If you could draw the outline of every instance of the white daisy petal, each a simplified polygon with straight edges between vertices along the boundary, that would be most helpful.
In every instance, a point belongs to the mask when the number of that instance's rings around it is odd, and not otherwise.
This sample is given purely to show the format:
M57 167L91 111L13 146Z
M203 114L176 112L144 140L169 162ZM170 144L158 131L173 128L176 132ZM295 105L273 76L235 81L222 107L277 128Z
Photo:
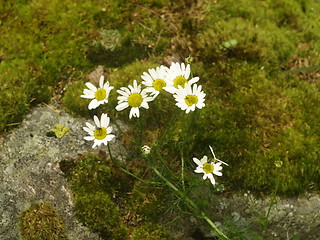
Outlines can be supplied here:
M82 129L91 135L93 134L93 130L90 129L86 127L82 127L84 128Z
M93 99L95 97L92 95L80 95L81 98Z
M94 96L95 92L91 90L87 89L84 89L83 91L84 95L90 95Z
M96 125L96 126L100 128L101 126L99 119L95 114L94 116L94 121Z
M95 138L92 136L85 136L84 139L90 141L94 140Z
M108 134L106 138L108 142L109 141L111 141L114 137L115 139L115 135L111 134Z
M95 130L95 127L91 124L87 122L84 124L88 125L86 126L93 131Z
M200 161L202 165L205 163L207 163L208 159L206 155L200 160Z
M201 168L194 170L194 172L199 173L206 173L202 170L204 169L199 169Z
M148 103L146 102L142 102L140 106L146 109L150 108L149 107Z
M192 79L188 81L188 84L192 85L193 84L199 81L199 77L196 77L192 78Z
M199 159L198 161L198 159L194 157L193 160L197 165L202 165L200 161Z
M184 77L188 79L190 75L190 65L188 64L185 70L184 76L186 76Z
M102 88L103 88L104 82L104 76L102 75L99 80L99 87Z
M98 107L100 105L98 100L97 99L93 99L89 104L88 108L89 110L94 109Z
M121 103L116 106L116 110L119 111L121 111L130 106L129 105L127 102L123 102Z
M101 116L101 127L103 127L107 128L109 124L109 119L106 113L105 115L104 112Z
M110 126L106 128L107 130L107 132L108 134L112 132L113 131L113 127L111 126Z
M97 90L97 89L92 83L88 82L85 84L91 91L96 92Z
M215 185L215 180L212 174L209 174L208 177L209 178L211 183L213 184L211 185Z

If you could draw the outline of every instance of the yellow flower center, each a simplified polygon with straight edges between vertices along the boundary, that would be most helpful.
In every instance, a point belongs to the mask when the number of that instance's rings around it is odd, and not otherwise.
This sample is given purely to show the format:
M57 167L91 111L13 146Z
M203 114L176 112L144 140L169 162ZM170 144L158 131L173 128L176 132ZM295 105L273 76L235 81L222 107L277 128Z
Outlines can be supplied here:
M185 103L189 106L191 106L198 103L198 97L195 95L187 95L184 100L185 100Z
M160 79L156 79L153 83L152 85L155 90L157 91L161 91L162 89L162 88L166 86L166 82L164 80Z
M174 81L174 87L178 89L178 86L182 86L180 87L184 88L185 84L186 83L188 82L186 78L183 76L179 76L175 78Z
M203 169L206 174L212 173L214 170L214 166L213 165L208 163L204 163L203 165Z
M105 99L107 94L105 89L102 88L98 89L95 93L95 98L99 101L101 101Z
M142 95L138 93L135 93L131 94L128 98L128 104L132 107L139 107L143 101Z
M95 139L100 140L104 139L107 135L107 131L106 128L102 127L99 128L96 128L98 129L94 130L94 135Z

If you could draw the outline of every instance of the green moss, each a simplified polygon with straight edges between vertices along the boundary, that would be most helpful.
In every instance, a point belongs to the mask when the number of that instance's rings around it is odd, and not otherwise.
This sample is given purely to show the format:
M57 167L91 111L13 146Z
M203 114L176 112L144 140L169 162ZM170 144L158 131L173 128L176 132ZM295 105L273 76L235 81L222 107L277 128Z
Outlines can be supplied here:
M25 210L20 217L20 231L22 236L24 240L60 240L67 239L61 218L60 217L50 203L46 202L41 203L35 203L31 205L29 209Z
M135 231L136 227L142 224L150 224L150 229L155 232L150 235L151 238L160 230L151 226L158 224L168 202L168 196L166 191L160 187L155 187L139 181L135 181L112 163L102 155L96 155L88 154L75 160L70 159L60 162L60 168L65 174L71 185L72 190L75 195L75 212L80 221L105 239L126 239L126 233ZM134 168L129 165L130 172ZM161 230L162 234L164 234L164 230Z
M135 229L130 239L131 240L138 240L142 239L149 240L163 240L174 239L174 237L166 231L163 227L159 225L149 224L145 224Z
M88 100L79 98L85 86L84 73L89 73L99 64L104 65L107 78L116 89L129 84L135 79L141 82L140 75L149 68L157 66L163 62L164 56L177 54L186 57L190 55L195 58L194 72L199 75L206 94L206 107L199 113L200 121L192 124L192 130L178 132L180 127L186 126L187 116L170 125L167 141L164 145L168 158L177 159L180 152L178 142L187 143L185 153L190 159L193 152L205 153L204 145L212 144L231 164L225 174L232 186L270 191L276 175L272 162L279 160L283 161L284 181L279 191L297 192L317 185L318 177L316 141L319 130L316 121L319 117L317 72L306 71L296 75L281 75L282 69L292 69L320 64L319 45L319 2L308 0L251 1L244 0L236 1L228 0L207 2L199 0L196 5L190 1L175 2L146 0L138 3L130 1L84 1L80 3L69 0L62 2L56 0L48 2L44 0L34 2L9 0L2 4L0 10L0 30L2 34L0 41L0 88L2 94L0 98L0 132L19 123L30 107L42 102L49 102L53 93L60 94L57 88L68 87L62 99L66 108L78 115L88 117L101 112L108 112L113 119L128 120L128 109L118 113L114 108L117 104L117 94L115 90L111 93L109 104L93 111L87 110ZM150 106L149 110L141 109L140 126L136 126L137 121L130 121L131 126L156 131L168 125L170 118L177 110L171 97L159 96ZM155 115L161 116L160 120L152 121ZM298 167L298 158L304 163ZM173 135L178 141L170 140Z
M23 1L17 2L9 2L1 6L1 20L0 29L2 33L2 37L0 43L3 47L0 52L0 69L1 75L0 84L6 86L0 91L2 92L0 112L3 119L1 119L0 131L5 130L8 124L19 122L27 111L29 107L42 102L49 102L51 96L58 83L61 82L60 86L63 86L68 79L77 71L90 69L92 66L84 56L88 46L86 43L89 38L89 31L92 27L92 22L87 20L91 18L83 11L83 5L76 7L72 1L66 1L62 4L57 1L52 1L48 4L47 1L38 1L34 3ZM95 10L95 5L91 4L90 8ZM15 92L14 98L8 95ZM6 111L6 115L1 113Z
M97 192L89 194L76 195L75 200L75 215L87 226L92 230L98 233L103 239L122 240L127 239L127 229L120 220L120 216L118 207L112 202L109 196L101 192Z
M131 190L132 186L132 179L118 168L114 167L110 160L103 157L91 154L86 154L88 155L83 156L76 160L70 160L62 161L60 165L66 174L70 181L72 188L75 193L83 193L81 192L92 193L97 191L104 192L110 196L116 196L125 194ZM68 163L73 163L71 165Z
M217 64L216 67L226 73L215 77L215 81L209 81L205 84L208 94L206 107L201 111L200 120L197 125L197 134L194 139L190 141L197 150L192 151L208 153L202 144L213 145L219 152L219 156L229 162L230 166L225 169L225 180L234 187L253 189L259 191L273 191L276 182L280 173L282 179L279 184L279 193L295 193L316 185L319 169L315 162L318 158L317 143L318 139L317 135L319 130L316 124L316 120L320 113L317 108L319 97L316 85L301 81L292 76L278 75L271 78L264 70L260 70L252 64L231 61ZM276 168L274 163L279 160L285 163L280 170ZM197 69L201 73L201 67Z
M128 202L129 207L130 211L134 212L144 221L157 223L159 220L159 216L161 216L166 209L168 201L168 192L161 187L154 187L147 184L137 182L134 187L130 194L130 198Z
M77 116L82 116L91 117L95 114L97 114L97 110L93 109L94 110L89 110L88 108L89 102L90 104L91 99L86 99L79 97L83 94L83 90L87 88L84 82L74 82L74 83L68 86L66 90L62 99L62 102L65 108L66 108L72 113Z
M265 65L282 63L286 61L296 53L295 43L297 39L289 30L279 28L272 23L267 23L260 27L251 22L241 18L233 18L226 20L219 19L214 26L203 31L202 34L198 35L197 43L197 47L199 50L203 49L201 56L203 59L214 60L214 58L228 57L255 62L260 62ZM232 40L237 41L237 44L227 49L223 48L223 44Z

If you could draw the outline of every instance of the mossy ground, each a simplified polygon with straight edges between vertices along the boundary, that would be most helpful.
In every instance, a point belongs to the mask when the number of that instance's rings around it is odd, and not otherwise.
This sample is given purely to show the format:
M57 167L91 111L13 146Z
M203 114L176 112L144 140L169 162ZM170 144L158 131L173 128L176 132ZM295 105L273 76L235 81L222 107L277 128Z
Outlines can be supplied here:
M194 57L193 74L199 76L206 94L206 107L197 113L198 120L196 124L190 120L191 128L187 133L178 131L191 117L180 114L163 138L167 140L161 147L168 161L173 164L175 159L179 159L182 147L185 159L208 154L208 149L202 146L213 145L218 157L230 163L221 180L229 189L249 189L259 192L274 192L275 182L279 181L278 193L295 194L311 190L319 190L320 174L319 129L319 68L310 68L319 65L320 2L308 0L251 1L243 0L235 2L230 0L216 1L174 1L164 0L128 1L72 0L62 1L16 1L10 0L0 3L0 30L2 34L0 54L0 131L7 131L20 122L30 107L42 102L48 103L58 95L65 107L78 115L88 117L97 112L86 110L87 102L79 97L86 81L86 75L100 65L104 65L106 78L117 88L132 83L134 78L141 82L140 75L149 68L162 64L168 64L168 56ZM173 107L173 100L164 96L151 104L149 110L142 110L142 118L138 126L134 120L127 121L127 112L115 112L116 94L114 89L108 105L99 109L109 113L113 119L120 118L133 127L145 126L155 137L169 123L172 115L180 109ZM155 115L161 116L161 120L153 121ZM274 165L282 162L281 169ZM194 168L191 162L188 167Z
M140 182L126 174L112 163L110 159L105 158L105 153L98 155L89 154L82 156L77 159L70 159L60 162L60 167L65 174L71 185L74 194L75 214L87 227L96 232L104 239L124 240L125 239L139 239L158 240L173 239L173 235L168 233L164 228L160 226L162 216L168 201L164 189L160 186L156 187Z

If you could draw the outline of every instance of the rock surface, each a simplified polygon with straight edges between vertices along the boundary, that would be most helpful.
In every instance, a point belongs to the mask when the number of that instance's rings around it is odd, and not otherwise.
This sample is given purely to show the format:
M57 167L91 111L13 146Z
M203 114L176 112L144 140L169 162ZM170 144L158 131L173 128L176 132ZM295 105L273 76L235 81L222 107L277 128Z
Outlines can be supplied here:
M88 142L82 139L86 134L82 128L87 120L74 118L63 111L58 111L49 106L33 108L32 113L28 115L19 128L10 133L0 141L0 240L16 240L21 239L18 223L21 212L29 208L32 203L46 201L50 201L62 218L70 240L93 240L100 239L97 235L92 233L85 227L81 225L73 215L72 193L59 167L59 162L68 157L75 157L79 154L92 151L92 142ZM49 137L47 133L54 129L57 124L61 124L70 128L68 133L61 138ZM110 144L111 148L116 151L118 143L117 140Z
M82 154L92 150L92 142L88 142L82 139L86 134L82 129L86 120L74 118L65 112L56 110L52 106L36 107L19 127L0 140L0 240L21 240L18 225L20 212L29 208L32 203L43 201L50 201L61 216L67 230L67 234L70 240L96 240L100 239L97 235L91 232L74 217L73 212L72 193L59 167L59 162L68 157L75 158L78 154ZM278 199L271 209L269 217L269 223L265 233L267 239L282 240L292 239L294 235L304 240L313 240L320 239L320 195L309 193L299 197L284 199ZM271 198L259 199L255 198L249 193L242 194L238 193L226 197L224 193L214 205L216 216L228 216L238 223L240 228L252 227L253 223L257 224L266 214L270 205ZM49 137L47 133L54 129L58 123L70 128L68 133L61 138ZM119 156L122 151L120 141L117 139L110 144L113 154ZM189 235L188 239L201 239L198 237L193 238ZM118 131L114 131L116 136ZM221 221L226 220L221 217Z
M263 235L269 240L289 240L293 239L302 240L320 240L320 195L316 193L308 193L300 196L288 198L272 197L258 198L249 192L240 194L238 193L227 197L223 197L218 200L216 212L221 216L231 216L232 219L240 229L259 229L263 230L263 224L267 224ZM256 240L253 238L247 238L249 239ZM269 216L267 217L269 210ZM225 218L221 220L227 220Z

